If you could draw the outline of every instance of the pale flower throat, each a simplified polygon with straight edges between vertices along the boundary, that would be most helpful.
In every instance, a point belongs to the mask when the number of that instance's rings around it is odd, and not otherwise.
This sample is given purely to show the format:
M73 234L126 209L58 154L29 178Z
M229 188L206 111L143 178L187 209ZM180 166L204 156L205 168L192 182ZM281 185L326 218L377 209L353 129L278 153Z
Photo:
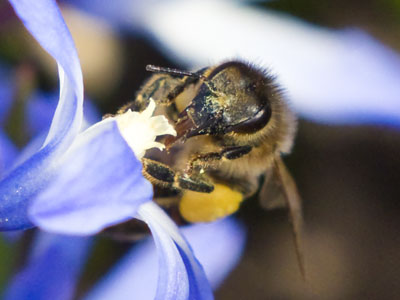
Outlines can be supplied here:
M137 112L129 110L123 114L116 116L115 118L117 122L119 131L130 147L134 152L138 159L141 159L144 155L146 150L154 147L162 150L165 148L164 144L155 141L157 136L169 134L170 135L176 136L176 132L172 126L168 122L165 116L152 116L156 106L154 100L150 98L149 106L142 112Z

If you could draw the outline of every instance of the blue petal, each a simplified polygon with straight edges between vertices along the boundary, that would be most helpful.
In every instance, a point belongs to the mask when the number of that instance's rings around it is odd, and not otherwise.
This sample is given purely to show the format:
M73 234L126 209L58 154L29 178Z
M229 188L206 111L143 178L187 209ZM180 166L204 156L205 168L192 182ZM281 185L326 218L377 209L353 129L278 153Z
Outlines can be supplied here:
M43 188L44 188L54 172L54 171L48 163L48 160L54 158L49 148L44 148L10 173L0 183L0 230L10 230L25 229L33 226L27 216L27 209L30 198Z
M127 299L134 298L132 299L150 300L154 299L156 292L157 284L158 266L157 253L153 241L147 238L147 241L136 247L114 267L109 274L106 275L84 299L89 300Z
M196 256L205 270L208 279L214 289L218 288L222 282L228 275L232 269L236 266L243 252L246 241L246 235L243 227L236 221L232 218L228 218L213 223L199 224L193 225L183 229L183 233L187 238Z
M26 27L41 45L58 63L60 79L60 98L45 145L51 143L61 142L69 145L74 137L79 131L82 119L83 88L82 73L76 50L71 36L59 10L55 1L51 0L39 0L35 1L25 0L10 0L18 16L24 23Z
M179 250L172 237L164 227L160 224L163 221L158 218L163 212L158 212L154 208L157 206L153 205L153 212L151 211L147 212L146 207L142 207L139 214L148 225L152 233L159 256L159 267L158 284L155 299L159 300L163 299L167 300L171 300L175 299L180 300L188 299L190 291L190 286L189 277ZM153 214L154 212L159 215L159 216Z
M192 247L194 252L204 268L207 276L213 288L217 288L223 280L233 268L239 260L245 244L245 236L243 228L232 219L225 219L215 223L194 225L183 229L183 232ZM118 299L125 299L132 298L145 300L154 298L155 293L157 286L157 254L153 243L149 240L136 247L95 287L85 300Z
M40 149L44 142L47 135L47 130L46 132L42 132L38 134L28 142L28 143L20 152L16 158L12 166L11 170L12 170L26 161ZM1 182L0 185L1 187Z
M179 230L172 220L166 215L164 211L153 202L149 202L141 206L139 210L139 216L149 227L153 236L159 256L159 269L157 290L155 299L213 299L211 288L202 267L194 255L192 250L180 233Z
M78 136L58 168L58 173L45 190L33 200L28 213L33 223L42 229L53 232L80 235L96 233L106 227L134 217L139 205L152 199L152 185L141 174L141 162L135 157L133 152L121 135L114 119L107 119L86 130Z
M12 165L18 153L18 149L16 147L4 133L0 130L0 177L1 179L4 174L6 170L7 171Z
M30 158L8 175L5 179L0 182L0 230L11 230L28 228L33 226L27 217L26 212L29 200L43 188L49 182L55 171L54 164L71 143L81 127L82 115L83 88L82 75L76 51L72 39L55 2L48 0L31 1L27 0L10 1L17 14L23 21L26 27L45 49L56 59L59 68L60 82L60 99L47 137L42 148Z
M57 105L58 95L55 93L50 93L36 92L29 100L26 107L25 114L26 119L27 127L31 136L35 136L44 132L48 133L52 120L53 114L55 110ZM86 128L95 123L101 120L101 115L93 104L90 100L86 99L83 103L84 116L84 120L85 124L82 124L82 129L85 125Z
M82 124L82 129L86 129L92 125L100 121L101 121L102 117L101 113L99 111L92 101L89 99L85 99L84 104L83 102L84 120L84 124Z
M27 102L25 112L25 116L27 128L29 132L30 136L35 136L44 132L48 132L50 127L53 115L57 105L58 97L57 93L46 93L36 92Z
M23 148L14 162L13 167L15 167L21 164L28 159L40 149L44 142L51 123L51 117L48 112L53 112L56 106L56 99L53 99L52 95L45 96L42 94L37 95L29 101L26 110L26 117L28 126L30 133L34 136L24 148ZM87 129L91 125L101 120L101 116L97 109L90 100L84 101L84 121L81 129Z
M22 231L10 231L8 232L2 232L1 235L3 237L4 241L10 243L10 244L16 242L23 236L24 232Z
M91 243L90 239L84 238L60 236L41 233L35 242L35 247L26 266L13 279L10 285L6 291L4 299L10 300L31 299L58 299L62 300L72 299L79 276L81 270L84 264Z
M3 66L0 66L0 125L3 125L12 104L14 84L13 83L10 79L10 75Z

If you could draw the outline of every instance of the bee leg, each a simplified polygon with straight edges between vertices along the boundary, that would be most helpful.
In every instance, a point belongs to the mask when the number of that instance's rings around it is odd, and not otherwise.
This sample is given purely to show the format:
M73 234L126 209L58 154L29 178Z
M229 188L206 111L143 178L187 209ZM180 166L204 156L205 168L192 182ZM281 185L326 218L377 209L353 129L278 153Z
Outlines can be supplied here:
M181 174L175 171L167 165L161 163L147 158L142 158L143 168L142 172L144 177L150 181L153 185L159 187L173 191L176 193L184 189L190 190L198 192L209 193L213 191L214 187L207 179L206 181L205 175L190 176L186 174Z
M168 102L168 100L158 97L157 92L161 92L166 93L163 91L168 91L172 89L168 84L170 80L170 76L166 75L160 75L152 81L147 84L141 89L137 95L135 100L130 102L123 106L118 110L117 114L122 114L129 110L141 112L147 107L151 97L158 104L166 104L163 102Z
M190 174L194 172L194 170L204 170L212 168L217 167L221 160L226 159L231 160L239 158L249 153L252 149L252 147L248 145L238 146L227 147L223 149L219 152L211 152L207 153L199 154L192 158L188 164L187 173Z
M214 185L209 182L205 180L205 176L189 176L185 174L186 175L180 176L178 177L179 186L183 189L189 190L197 192L207 193L211 193L214 189Z
M176 172L168 166L157 161L152 160L147 158L142 158L143 169L142 172L143 176L148 180L155 186L166 188L173 188L174 186Z
M164 97L154 100L159 104L165 107L165 114L172 120L176 122L178 121L179 112L175 101L178 96L183 92L184 92L187 86L196 82L200 78L196 77L184 77L180 79L179 84L169 85L170 79L165 79L163 83L165 85L165 89L168 88L170 92L161 94L167 94Z
M225 158L230 160L239 158L249 153L252 149L252 147L248 145L243 145L245 146L237 146L227 147L221 151L222 156Z
M150 98L152 98L157 104L165 106L169 106L175 103L176 97L184 91L187 86L191 84L196 82L200 78L186 76L182 78L174 78L169 75L165 74L165 75L160 74L147 82L138 93L135 100L125 105L118 110L117 114L124 113L130 109L133 111L143 111L148 105Z

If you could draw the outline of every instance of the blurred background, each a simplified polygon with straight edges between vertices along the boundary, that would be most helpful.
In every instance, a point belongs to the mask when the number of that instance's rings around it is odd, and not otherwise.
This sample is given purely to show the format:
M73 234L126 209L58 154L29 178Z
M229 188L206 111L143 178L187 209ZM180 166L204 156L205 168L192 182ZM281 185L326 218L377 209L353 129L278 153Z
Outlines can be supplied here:
M302 280L297 263L287 213L283 210L264 212L255 199L246 200L237 216L247 226L248 240L244 254L239 264L216 292L216 299L400 299L400 196L400 122L386 122L380 111L376 111L382 121L364 119L361 125L351 121L324 123L300 114L298 133L293 151L285 160L296 181L304 203L306 261L309 277L307 284ZM120 106L133 99L137 90L149 74L145 72L145 65L150 64L187 69L198 67L199 61L191 63L187 57L183 58L164 42L168 37L159 35L159 30L145 30L149 22L125 22L126 13L116 22L117 11L112 17L91 6L90 1L61 1L62 11L76 43L84 74L86 96L101 114L114 113ZM13 82L13 102L3 126L17 147L22 148L33 135L24 112L36 90L51 94L57 87L56 69L53 61L38 48L16 18L8 2L0 0L0 65L7 70L7 78ZM260 12L278 12L283 21L289 16L294 16L315 26L336 30L355 27L364 30L381 43L393 49L393 55L400 50L400 0L342 1L292 0L274 1L234 1L239 10L250 8ZM96 249L87 265L80 284L78 296L85 292L128 248L129 244L115 242L105 238L99 238ZM4 286L9 275L22 264L31 233L27 232L18 244L19 252L4 241L0 241L0 286ZM143 5L150 12L160 1L125 1L133 5ZM201 39L204 33L197 32L188 27L184 41ZM113 5L117 6L124 1L110 1L103 9L114 12ZM395 95L393 100L399 110L392 113L400 118L400 95ZM179 47L179 36L169 36L175 47ZM211 41L204 40L204 48L213 48ZM262 62L269 66L269 58L262 58ZM235 37L239 42L243 37L239 34ZM302 105L294 101L294 108ZM106 1L93 1L105 5ZM315 89L321 88L316 81ZM209 57L211 62L218 58ZM209 18L205 14L204 23ZM385 102L385 98L375 100Z

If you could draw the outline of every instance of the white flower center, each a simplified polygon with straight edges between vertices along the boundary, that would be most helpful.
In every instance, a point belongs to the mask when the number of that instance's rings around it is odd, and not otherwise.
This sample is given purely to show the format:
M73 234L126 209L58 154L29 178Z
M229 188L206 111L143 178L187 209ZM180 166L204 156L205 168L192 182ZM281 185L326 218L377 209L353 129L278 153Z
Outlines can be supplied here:
M144 155L146 150L155 147L161 150L165 148L163 144L155 141L157 136L169 134L170 135L176 136L176 132L173 127L169 124L167 119L163 116L152 116L155 109L155 104L154 100L150 98L149 106L142 112L136 112L129 110L125 113L115 117L121 134L134 152L137 158L141 159Z

